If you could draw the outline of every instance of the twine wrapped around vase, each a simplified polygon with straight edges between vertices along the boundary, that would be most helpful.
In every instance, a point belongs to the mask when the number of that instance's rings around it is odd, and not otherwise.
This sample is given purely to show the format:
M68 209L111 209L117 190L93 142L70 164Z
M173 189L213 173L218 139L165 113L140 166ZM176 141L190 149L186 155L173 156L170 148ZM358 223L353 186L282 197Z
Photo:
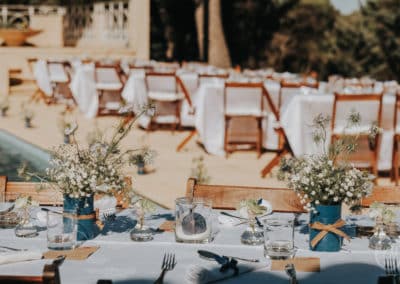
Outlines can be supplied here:
M346 239L346 240L350 240L350 237L342 231L338 229L345 225L345 221L341 219L337 220L334 224L326 224L326 225L319 222L317 222L310 224L310 228L321 231L314 237L315 238L311 241L311 245L313 249L329 232L330 232L340 236Z

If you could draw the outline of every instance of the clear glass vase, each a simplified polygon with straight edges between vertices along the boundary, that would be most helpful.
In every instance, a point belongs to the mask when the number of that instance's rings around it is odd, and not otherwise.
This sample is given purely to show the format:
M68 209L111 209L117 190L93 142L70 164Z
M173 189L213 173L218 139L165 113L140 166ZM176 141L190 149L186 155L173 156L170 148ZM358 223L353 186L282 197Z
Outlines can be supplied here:
M153 230L149 227L145 225L145 215L142 211L138 213L137 223L135 227L130 233L131 239L134 241L138 241L142 242L149 241L153 240Z
M35 237L38 235L38 231L36 226L32 221L30 217L30 208L24 208L19 212L20 214L20 220L19 224L15 227L15 235L18 237L22 237L26 238Z
M391 238L386 234L385 227L382 221L377 219L374 234L370 237L369 242L369 248L376 250L387 250L391 248Z
M243 244L250 245L262 245L264 242L264 236L263 229L256 224L256 220L254 215L249 214L249 221L248 226L241 236L241 241Z

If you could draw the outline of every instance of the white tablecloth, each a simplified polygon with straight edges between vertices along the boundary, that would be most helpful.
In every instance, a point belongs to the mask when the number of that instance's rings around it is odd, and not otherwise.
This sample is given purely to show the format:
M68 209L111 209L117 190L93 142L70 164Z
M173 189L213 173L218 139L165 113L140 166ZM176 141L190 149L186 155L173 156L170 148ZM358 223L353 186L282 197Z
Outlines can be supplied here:
M73 77L70 86L72 94L81 112L88 118L92 118L96 117L98 111L99 101L98 94L96 88L94 77L94 64L86 64L77 66Z
M220 226L213 243L203 245L189 244L179 244L174 242L174 234L169 232L156 234L153 241L145 243L137 243L131 241L128 233L135 223L133 213L129 210L119 214L116 224L108 234L98 236L93 240L85 242L84 245L100 246L100 249L86 260L82 261L65 261L60 268L62 284L88 284L95 283L99 279L111 279L115 283L152 283L159 276L162 257L165 252L171 252L176 254L177 264L175 269L166 274L165 283L186 283L185 276L189 268L194 265L209 265L214 263L197 257L197 249L210 250L225 255L252 258L258 258L263 261L256 266L257 270L225 282L230 283L288 283L288 278L284 272L271 272L268 267L269 263L263 256L263 246L245 246L240 243L240 234L246 229L244 225L234 227ZM295 245L299 248L296 256L308 256L321 257L321 273L315 273L298 272L299 283L368 283L375 284L378 276L383 274L384 253L368 250L368 239L354 239L347 245L345 250L335 253L324 253L312 252L308 250L308 236L303 229L307 227L305 216L303 226L295 228ZM42 231L39 236L31 239L16 238L12 229L0 229L0 240L2 245L46 251L46 231ZM43 265L50 260L36 260L28 262L0 265L0 274L38 275L42 273ZM157 226L167 218L172 217L168 211L159 211L159 214L153 216L151 220L147 220L147 224Z
M224 155L224 138L225 124L223 104L224 83L209 83L201 85L197 93L196 110L196 120L195 124L201 140L207 152L216 155ZM274 124L275 120L272 114L264 119L263 128L264 132L263 143L264 148L275 149L278 147L278 138L274 130ZM280 84L268 81L264 84L277 106L279 95ZM285 98L284 102L289 101L288 97L293 93L289 91L288 93L285 93Z
M281 117L281 123L285 130L290 144L293 151L296 156L315 153L319 150L315 145L312 140L311 130L310 126L314 118L320 113L332 116L334 97L333 95L326 94L324 95L300 95L294 96L287 106L282 112ZM382 137L382 142L379 155L378 170L391 170L391 163L393 143L393 122L395 97L391 95L385 95L383 99L382 126L384 130ZM368 120L368 114L365 114L363 119ZM330 131L328 131L328 138L330 135Z
M37 85L42 92L47 96L51 96L53 93L53 88L52 88L50 76L49 71L47 67L47 62L44 60L38 60L34 65L33 70L33 74L36 81Z

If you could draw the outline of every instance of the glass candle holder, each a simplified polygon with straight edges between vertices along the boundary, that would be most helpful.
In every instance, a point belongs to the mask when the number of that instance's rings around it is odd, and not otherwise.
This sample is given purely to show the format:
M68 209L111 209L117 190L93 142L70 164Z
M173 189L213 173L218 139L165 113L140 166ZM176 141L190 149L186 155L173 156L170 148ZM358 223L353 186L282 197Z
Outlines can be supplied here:
M203 198L187 198L185 197L176 199L175 206L175 219L176 223L175 230L175 238L177 242L190 243L207 243L211 240L212 226L212 204L211 200Z

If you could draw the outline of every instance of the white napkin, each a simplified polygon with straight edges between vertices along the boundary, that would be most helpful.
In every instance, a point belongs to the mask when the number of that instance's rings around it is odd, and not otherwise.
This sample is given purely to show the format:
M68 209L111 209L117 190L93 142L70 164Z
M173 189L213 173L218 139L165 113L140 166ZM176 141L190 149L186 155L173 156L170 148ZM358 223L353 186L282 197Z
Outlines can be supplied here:
M187 283L199 284L203 284L218 281L232 277L234 274L234 270L230 269L224 272L220 272L220 266L216 265L191 265L186 272L185 279ZM258 266L252 265L238 265L239 275L250 272L258 268Z
M42 258L42 253L39 251L13 251L11 252L4 252L0 253L0 265L3 264L19 262L34 260L37 260Z
M112 196L107 196L107 195L99 199L94 202L94 207L97 209L99 209L99 215L102 216L105 214L111 214L116 212L116 208L117 202L116 198Z
M241 220L240 219L220 214L218 217L218 220L220 224L230 226L234 226L239 224L239 223L243 221Z
M14 203L12 202L0 202L0 213L5 213L9 211L10 211L10 210L14 205Z

